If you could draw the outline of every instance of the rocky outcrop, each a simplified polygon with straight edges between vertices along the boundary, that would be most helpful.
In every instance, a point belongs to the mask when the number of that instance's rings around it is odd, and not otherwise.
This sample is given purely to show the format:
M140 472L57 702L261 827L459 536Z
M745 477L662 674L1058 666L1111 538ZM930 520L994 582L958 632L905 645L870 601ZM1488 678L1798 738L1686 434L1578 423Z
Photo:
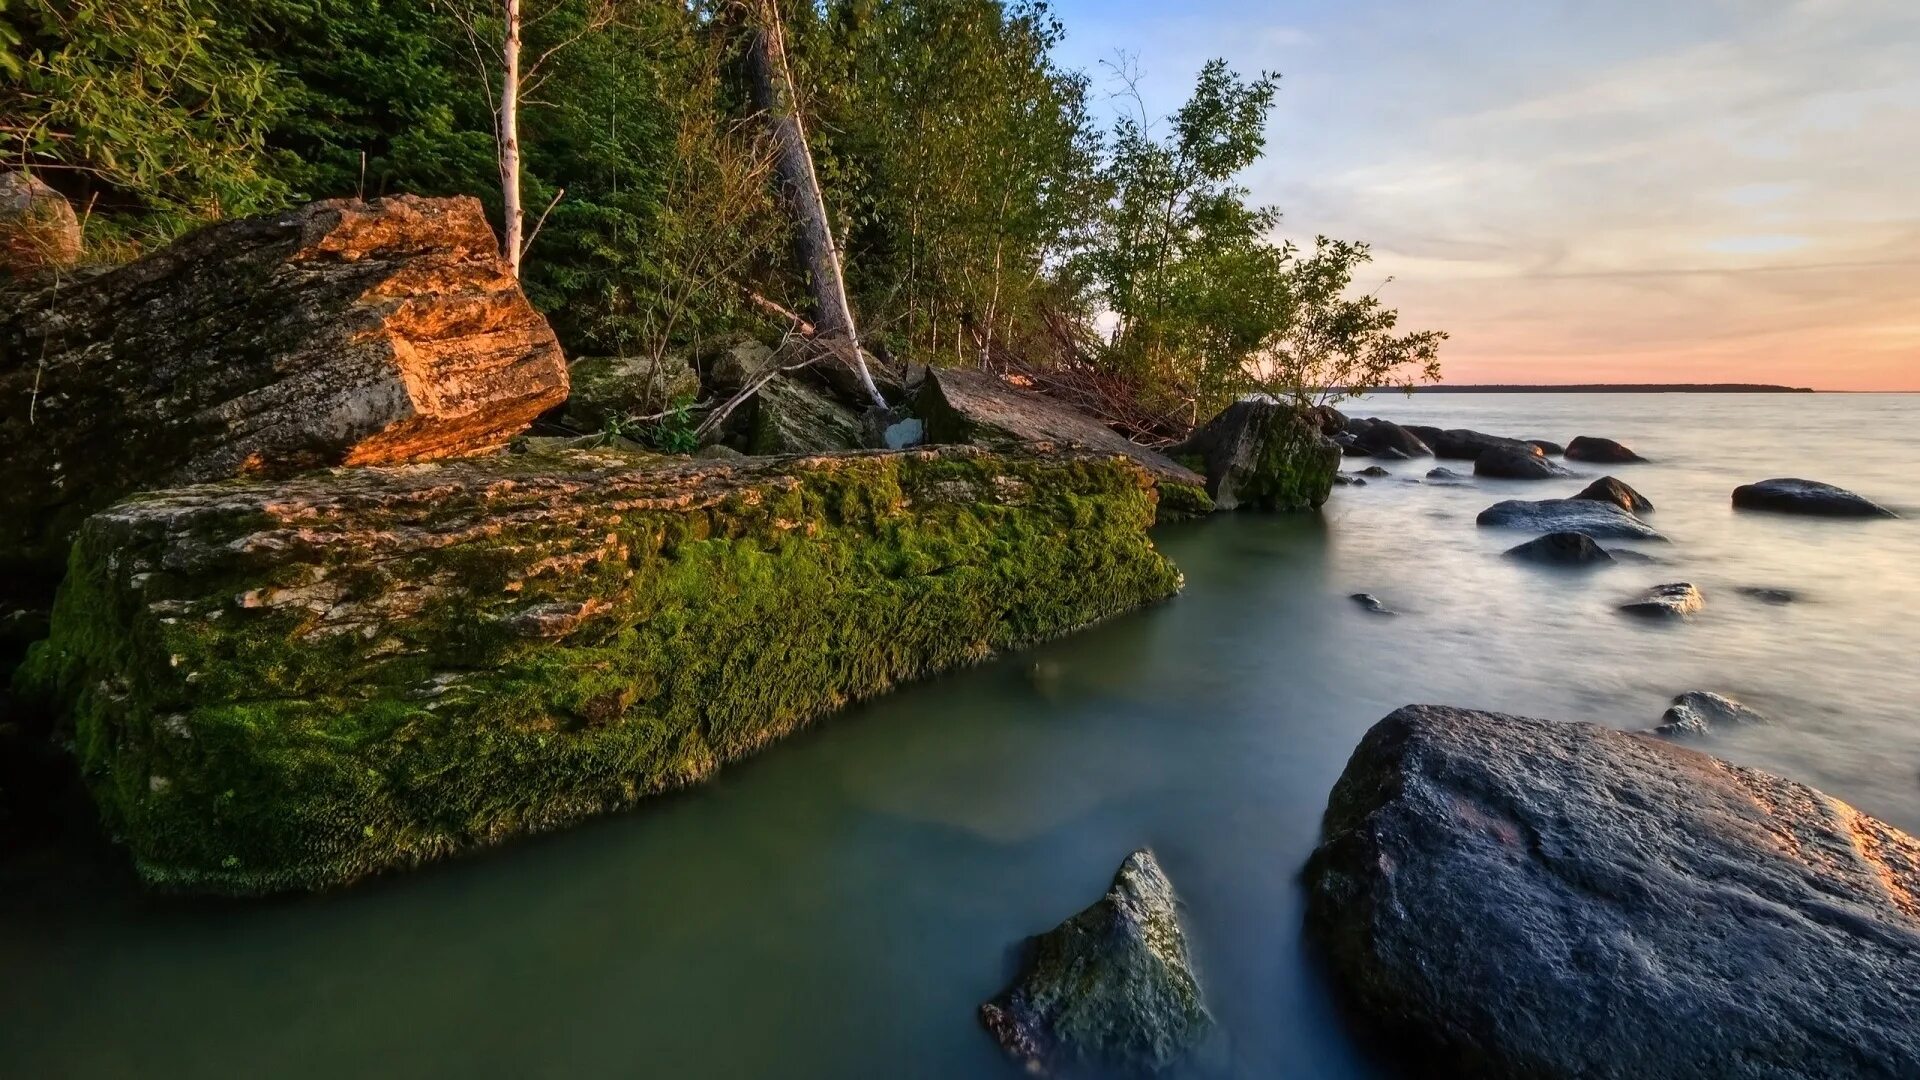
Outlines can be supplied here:
M1176 457L1195 459L1204 465L1208 495L1220 510L1251 509L1274 511L1296 511L1320 508L1330 495L1342 456L1338 446L1296 415L1286 406L1266 399L1250 398L1233 403L1171 452Z
M756 455L811 453L859 449L864 446L865 428L859 414L818 387L787 376L777 376L762 383L747 407L746 451Z
M1815 516L1892 518L1897 516L1892 511L1850 491L1826 483L1793 478L1776 478L1738 487L1733 491L1732 502L1735 508Z
M0 174L0 281L8 276L25 277L43 270L69 268L80 259L83 244L82 231L77 215L64 197L32 174L18 170Z
M617 426L633 418L657 415L681 404L690 404L700 397L702 388L698 374L692 366L672 356L660 357L592 357L576 359L569 364L570 390L561 416L565 424L579 431L594 432Z
M0 574L43 575L57 582L70 534L84 516L131 491L240 476L277 477L325 466L443 459L499 446L567 395L567 372L553 333L507 272L478 200L399 197L369 202L329 201L285 213L216 224L123 268L53 285L24 284L0 291L0 443L8 447L8 483L0 487Z
M1487 450L1475 459L1474 475L1513 480L1542 480L1570 477L1574 474L1545 457L1536 448L1528 447L1498 447Z
M1572 498L1580 500L1590 500L1613 504L1630 513L1637 514L1652 512L1654 508L1650 501L1630 486L1610 475L1595 481Z
M1135 444L1087 415L1037 391L1017 387L990 373L957 369L933 369L927 375L915 399L915 411L923 421L928 444L969 444L1006 451L1076 448L1128 457L1153 477L1160 492L1162 508L1176 516L1204 513L1213 508L1207 493L1207 477L1157 451Z
M1126 858L1105 897L1054 929L1028 940L1021 973L1013 985L979 1010L982 1023L1001 1046L1032 1075L1055 1076L1097 1070L1100 1075L1146 1076L1162 1073L1190 1057L1214 1029L1188 956L1173 888L1150 851L1141 850Z
M1569 460L1600 464L1620 464L1644 462L1643 458L1625 446L1613 440L1599 437L1579 436L1568 443L1563 454Z
M1357 422L1357 431L1349 422L1357 445L1375 456L1406 459L1433 455L1432 451L1417 435L1397 424L1376 417Z
M1718 728L1768 722L1767 718L1739 701L1716 693L1704 691L1691 691L1676 697L1663 716L1661 725L1655 729L1656 733L1668 737L1706 735Z
M50 639L35 648L15 683L24 694L66 710L82 769L111 832L131 848L141 875L160 887L233 893L319 888L551 828L701 780L833 710L905 681L1058 635L1174 593L1180 577L1146 537L1155 510L1149 478L1111 454L1005 455L953 449L730 461L571 451L317 474L280 482L209 485L138 496L87 519L55 609Z
M1551 533L1507 550L1504 555L1523 561L1557 565L1586 565L1614 562L1613 556L1585 533L1560 531Z
M1428 426L1410 425L1406 428L1431 448L1435 456L1444 459L1474 461L1490 450L1500 449L1515 450L1521 453L1539 454L1539 449L1521 440L1499 437L1468 429L1442 429Z
M1704 596L1694 584L1681 582L1659 585L1647 590L1642 596L1619 606L1622 612L1643 617L1662 618L1688 617L1698 612L1704 607Z
M1475 521L1482 526L1511 528L1539 532L1578 532L1597 538L1616 538L1662 540L1667 539L1631 513L1611 503L1585 499L1557 499L1535 501L1509 500L1498 503L1480 513Z
M1402 1047L1420 1075L1520 1080L1733 1078L1750 1080L1920 1077L1920 841L1811 788L1661 740L1579 723L1560 723L1431 706L1409 706L1380 721L1364 738L1331 794L1320 847L1307 865L1308 930L1348 1000L1380 1029L1372 1037Z

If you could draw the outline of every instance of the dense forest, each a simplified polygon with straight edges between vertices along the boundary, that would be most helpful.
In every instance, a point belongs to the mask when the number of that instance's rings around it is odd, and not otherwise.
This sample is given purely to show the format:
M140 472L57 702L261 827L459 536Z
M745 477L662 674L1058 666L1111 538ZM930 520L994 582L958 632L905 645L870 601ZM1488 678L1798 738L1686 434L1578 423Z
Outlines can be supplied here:
M84 218L89 260L124 261L203 222L337 196L478 194L500 225L524 228L522 282L572 355L685 356L726 333L780 334L787 312L808 312L805 269L793 256L793 225L772 181L776 150L746 77L742 27L762 5L783 23L794 92L867 348L883 360L982 365L1028 372L1138 436L1172 438L1234 397L1259 389L1310 399L1328 389L1434 379L1442 333L1399 329L1395 312L1354 281L1370 257L1365 244L1324 238L1305 250L1276 239L1279 210L1254 204L1237 178L1261 156L1279 77L1206 65L1186 102L1169 116L1152 116L1119 72L1065 71L1053 57L1065 29L1042 0L513 0L0 0L0 166L27 169L66 196ZM511 85L515 100L519 213L503 204L501 90ZM519 68L504 82L501 53L509 11L518 11Z

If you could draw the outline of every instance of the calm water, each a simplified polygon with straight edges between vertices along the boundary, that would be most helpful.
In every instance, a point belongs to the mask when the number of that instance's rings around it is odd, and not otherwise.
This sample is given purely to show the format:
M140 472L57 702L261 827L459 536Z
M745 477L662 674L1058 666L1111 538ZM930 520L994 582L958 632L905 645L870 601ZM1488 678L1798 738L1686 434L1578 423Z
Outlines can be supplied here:
M693 793L564 834L331 897L249 905L164 903L140 898L112 853L32 852L0 863L0 1076L341 1076L1012 1077L973 1012L1006 981L1010 946L1091 902L1129 849L1152 845L1182 894L1206 992L1227 1033L1206 1076L1376 1076L1301 953L1299 869L1312 846L1327 792L1363 730L1398 704L1426 700L1644 728L1684 689L1729 691L1779 718L1779 724L1715 737L1707 749L1810 781L1912 831L1920 817L1920 396L1436 396L1351 403L1350 412L1564 441L1581 432L1621 438L1658 462L1615 470L1654 501L1664 563L1553 573L1496 557L1521 537L1475 528L1473 515L1499 497L1571 494L1578 482L1437 487L1387 480L1339 491L1322 518L1227 517L1165 530L1159 541L1188 577L1178 600L1019 656L918 686L838 718ZM1792 474L1838 482L1902 510L1908 521L1854 523L1732 513L1727 495L1739 482ZM1652 627L1611 610L1641 587L1678 579L1700 584L1709 606L1691 625ZM1805 601L1776 608L1737 595L1740 585L1792 587ZM1372 591L1404 616L1369 616L1345 597ZM1420 477L1434 462L1390 463L1397 476Z

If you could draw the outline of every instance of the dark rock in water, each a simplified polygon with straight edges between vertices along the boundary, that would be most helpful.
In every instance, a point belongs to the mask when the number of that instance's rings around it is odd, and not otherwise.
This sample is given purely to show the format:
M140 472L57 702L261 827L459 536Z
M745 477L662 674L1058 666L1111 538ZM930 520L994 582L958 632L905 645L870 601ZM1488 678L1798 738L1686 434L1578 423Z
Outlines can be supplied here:
M1222 511L1242 508L1273 511L1317 510L1328 499L1341 458L1340 448L1287 406L1262 398L1248 398L1233 403L1170 452L1174 457L1199 459L1205 466L1207 493Z
M1409 460L1412 456L1394 447L1385 447L1371 451L1370 456L1382 460Z
M1650 554L1630 548L1610 548L1606 551L1616 562L1648 564L1660 563L1662 560Z
M1649 590L1640 598L1622 605L1619 610L1630 614L1653 617L1681 617L1695 615L1704 605L1704 598L1698 588L1690 583L1673 583L1656 586Z
M1538 439L1529 439L1523 441L1548 456L1561 456L1565 455L1565 449L1562 445L1548 440Z
M1532 448L1496 447L1483 452L1475 461L1475 475L1506 479L1525 480L1540 480L1570 477L1574 474L1551 461Z
M1322 404L1309 409L1306 414L1310 422L1317 424L1321 433L1330 437L1336 437L1348 431L1349 419L1334 406Z
M1343 472L1337 472L1333 480L1337 486L1366 486L1367 481L1363 478L1355 475Z
M1622 444L1610 439L1588 436L1575 437L1566 447L1563 455L1569 460L1603 464L1621 464L1642 462L1646 460Z
M1377 597L1368 593L1351 594L1350 599L1370 613L1391 616L1399 613L1389 608Z
M1664 536L1630 513L1613 504L1583 499L1534 500L1509 500L1498 503L1481 512L1476 519L1481 526L1504 527L1539 532L1580 532L1596 538L1666 540Z
M1090 1069L1129 1075L1159 1074L1190 1056L1214 1030L1190 961L1172 886L1150 852L1141 850L1126 858L1105 897L1048 933L1029 939L1023 971L1012 987L979 1009L982 1023L1001 1046L1033 1075L1056 1075Z
M1466 482L1468 478L1445 467L1438 467L1429 471L1426 475L1428 480L1438 482Z
M1359 445L1352 435L1343 434L1332 437L1336 445L1340 446L1344 457L1371 457L1371 453Z
M1655 732L1664 736L1684 736L1704 735L1717 727L1768 722L1766 717L1742 703L1719 694L1703 691L1690 691L1675 698Z
M1366 468L1360 471L1359 475L1366 477L1377 478L1384 478L1391 475L1390 471L1381 466L1375 465Z
M1651 512L1654 508L1651 502L1627 484L1611 476L1598 479L1572 498L1576 499L1600 501L1617 505L1622 509L1635 514Z
M1521 440L1495 436L1467 429L1442 430L1437 428L1421 426L1410 426L1406 429L1422 439L1438 458L1473 461L1492 449L1512 449L1524 454L1539 454L1539 449Z
M1321 845L1307 866L1307 931L1353 1005L1417 1058L1419 1076L1521 1080L1734 1078L1741 1079L1920 1077L1920 841L1800 783L1732 765L1667 741L1582 723L1559 723L1432 706L1409 706L1380 721L1363 739L1330 796Z
M1373 418L1366 421L1364 429L1354 432L1358 444L1378 456L1405 458L1431 456L1432 452L1425 442L1406 428L1389 421Z
M1532 562L1569 565L1580 564L1610 563L1614 558L1587 534L1575 532L1553 532L1505 551L1508 556Z
M1791 478L1777 478L1737 487L1731 499L1736 508L1818 516L1897 518L1892 511L1850 491L1820 482Z
M1783 605L1794 603L1800 599L1800 594L1794 590L1774 587L1742 586L1734 590L1739 594L1768 604Z

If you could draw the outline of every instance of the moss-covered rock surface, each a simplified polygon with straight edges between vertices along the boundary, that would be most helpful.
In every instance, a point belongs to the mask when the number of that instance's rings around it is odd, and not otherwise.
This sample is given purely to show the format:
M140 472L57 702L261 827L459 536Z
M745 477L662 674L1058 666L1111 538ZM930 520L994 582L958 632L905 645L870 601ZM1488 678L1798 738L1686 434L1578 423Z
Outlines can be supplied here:
M1206 491L1220 510L1249 509L1272 511L1299 511L1319 508L1329 499L1342 456L1340 447L1319 432L1317 422L1295 413L1290 407L1269 400L1250 398L1235 402L1171 452L1177 460L1191 461L1206 473Z
M66 711L82 768L110 830L130 848L145 879L162 887L246 894L329 886L567 823L699 780L834 709L911 679L1058 634L1174 593L1179 574L1148 542L1154 492L1140 469L1113 457L1001 455L955 450L673 464L601 450L347 471L273 483L228 482L135 497L89 519L79 534L51 630L20 673L16 688Z

